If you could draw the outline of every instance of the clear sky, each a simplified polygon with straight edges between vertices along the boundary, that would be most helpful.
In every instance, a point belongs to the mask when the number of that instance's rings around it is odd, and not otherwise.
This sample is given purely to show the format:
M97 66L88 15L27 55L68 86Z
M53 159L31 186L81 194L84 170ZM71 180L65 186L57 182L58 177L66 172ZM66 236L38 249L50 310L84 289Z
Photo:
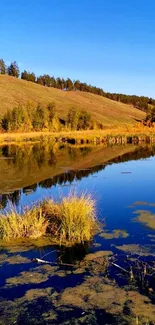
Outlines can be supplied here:
M0 56L8 63L15 60L19 63L21 72L25 69L34 71L37 75L45 73L66 78L79 79L88 83L101 87L106 91L150 96L155 98L155 0L41 0L0 0Z

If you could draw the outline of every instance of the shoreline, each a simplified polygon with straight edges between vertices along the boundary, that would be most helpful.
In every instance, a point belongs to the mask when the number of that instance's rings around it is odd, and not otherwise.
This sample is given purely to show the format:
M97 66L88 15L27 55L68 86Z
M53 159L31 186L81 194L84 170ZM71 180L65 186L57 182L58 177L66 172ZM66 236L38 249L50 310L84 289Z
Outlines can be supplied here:
M136 127L132 127L127 130L121 129L94 130L84 131L73 131L51 132L48 131L44 132L40 132L18 133L0 133L0 146L7 143L11 144L25 142L37 142L46 141L61 142L73 144L99 144L103 145L110 144L128 144L151 143L155 143L155 128L141 127L142 128Z

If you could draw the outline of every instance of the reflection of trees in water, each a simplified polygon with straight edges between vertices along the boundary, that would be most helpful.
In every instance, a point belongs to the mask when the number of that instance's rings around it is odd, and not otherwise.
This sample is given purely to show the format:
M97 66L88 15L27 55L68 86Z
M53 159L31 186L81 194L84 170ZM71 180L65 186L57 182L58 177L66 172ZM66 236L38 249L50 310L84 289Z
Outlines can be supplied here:
M6 195L0 195L0 209L5 209L7 205L8 199Z
M70 146L72 147L68 147L68 152L69 156L73 159L71 160L76 160L77 158L82 156L83 157L92 151L92 147L78 147Z
M124 162L132 160L138 160L142 158L147 158L155 155L155 146L144 146L134 150L134 151L124 154L108 161L105 165L101 165L90 168L91 169L76 170L62 173L53 177L27 187L23 188L23 193L27 193L31 190L35 192L38 186L42 188L50 188L56 185L64 185L67 183L71 184L75 181L80 180L83 178L98 172L104 169L108 164ZM49 160L51 165L56 164L56 156L51 147L46 146L46 148L40 144L39 147L37 143L37 145L33 145L33 151L31 146L30 153L34 153L29 156L34 166L34 158L37 165L41 166L47 158L51 157L51 161ZM5 152L5 157L16 157L12 160L8 160L8 164L16 164L20 166L23 159L26 159L26 153L24 154L19 152L19 155L18 153L21 149L20 147L10 146L2 146L1 151L3 156ZM5 208L8 201L17 206L18 206L20 201L21 191L14 191L13 193L0 196L0 208ZM84 149L84 155L87 152ZM75 152L78 148L74 148ZM65 148L63 145L61 149Z
M35 166L39 167L43 166L48 163L49 166L56 164L56 155L53 150L53 143L45 144L40 144L25 144L21 146L12 145L6 146L1 147L1 151L0 154L2 157L11 158L7 160L7 162L9 166L13 166L19 169L23 169L25 165L26 166L30 168L34 168Z
M127 162L127 161L143 159L147 158L152 157L155 155L155 145L153 146L142 146L137 149L136 147L135 151L129 152L120 156L117 157L109 161L109 162L114 163Z
M21 190L17 190L12 193L0 195L0 209L4 209L6 208L8 203L12 204L14 206L19 206L21 194Z
M98 172L104 169L107 164L124 162L132 160L137 160L143 158L147 158L151 156L155 155L155 146L150 148L151 147L146 146L144 147L140 147L135 149L135 151L127 153L110 160L106 163L106 165L101 165L93 167L89 169L85 169L76 171L71 171L60 174L48 179L41 181L38 185L43 188L50 188L55 185L62 185L68 183L72 184L71 183L77 180L81 180L83 178Z
M9 146L5 145L6 146L1 147L1 155L5 157L10 157L9 152Z
M8 195L8 200L14 205L18 206L20 201L21 194L21 190L17 190L12 193Z
M89 177L88 176L97 172L104 169L106 167L102 165L99 166L96 166L90 169L81 170L77 171L71 171L63 173L59 175L53 177L49 179L47 179L38 183L39 186L43 188L49 188L53 186L54 185L62 185L68 183L70 183L70 185L73 181L80 180L85 177Z
M31 191L35 192L37 188L38 184L37 183L32 185L31 185L23 188L23 193L27 193L27 192Z
M66 147L63 145L59 145L55 151L53 143L43 144L45 143L38 143L36 144L25 144L21 146L11 145L5 145L0 148L0 156L4 157L11 158L7 160L8 165L13 166L19 169L23 169L26 166L30 168L35 168L35 166L39 168L47 164L51 167L57 163L57 154L61 154L61 150L66 150ZM135 160L142 158L146 158L155 155L155 146L142 146L135 150L135 151L127 153L121 156L119 156L109 161L110 162L117 163L134 159ZM78 159L79 157L83 157L92 151L92 147L81 147L67 146L68 153L70 158L74 160ZM82 179L78 172L77 179ZM83 176L87 176L86 171Z

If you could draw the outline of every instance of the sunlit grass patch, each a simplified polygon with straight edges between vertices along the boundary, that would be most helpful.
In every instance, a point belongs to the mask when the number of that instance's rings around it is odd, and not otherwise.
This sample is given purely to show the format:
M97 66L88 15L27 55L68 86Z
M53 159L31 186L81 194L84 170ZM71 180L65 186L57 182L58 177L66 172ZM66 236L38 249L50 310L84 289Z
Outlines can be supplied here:
M34 207L30 209L24 209L26 210L22 213L24 214L20 214L14 209L16 208L11 208L11 212L6 215L1 215L0 218L0 238L6 241L10 241L11 239L26 238L30 238L34 239L39 237L45 234L47 226L47 221L44 216L41 207Z
M53 240L53 243L57 243L61 244L72 243L70 244L78 243L90 240L93 234L93 229L95 228L96 220L96 215L95 200L89 195L84 194L84 193L79 196L75 193L71 193L66 197L62 198L60 202L55 202L49 199L39 204L39 206L35 206L29 209L24 210L23 214L19 214L15 209L11 209L11 212L6 215L0 215L0 235L1 239L8 242L13 239L36 239L46 234Z
M61 203L60 208L62 219L62 221L60 231L60 238L62 241L67 240L72 241L76 240L78 242L85 241L89 241L91 237L92 232L95 222L95 218L96 214L95 209L95 202L93 198L89 195L87 195L87 196L83 194L79 197L75 194L74 195L70 195L66 198L63 198Z
M60 243L64 243L68 242L73 243L78 243L90 240L95 226L96 220L96 212L95 201L91 195L82 194L79 196L75 193L71 193L66 197L62 198L61 203L56 203L51 200L48 200L43 203L43 208L48 220L48 226L47 231L60 241Z

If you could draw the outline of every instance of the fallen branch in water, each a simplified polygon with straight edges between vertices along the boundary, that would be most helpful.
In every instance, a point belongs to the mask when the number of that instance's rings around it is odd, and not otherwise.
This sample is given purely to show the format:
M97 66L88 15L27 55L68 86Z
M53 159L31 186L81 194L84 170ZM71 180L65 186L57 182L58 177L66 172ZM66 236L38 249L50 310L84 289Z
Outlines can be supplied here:
M32 262L33 261L39 263L52 264L52 265L63 266L70 266L75 267L75 265L73 264L61 263L51 262L37 258L33 258Z
M131 272L123 268L117 264L112 262L112 265L118 268L122 271L126 273L130 273Z

